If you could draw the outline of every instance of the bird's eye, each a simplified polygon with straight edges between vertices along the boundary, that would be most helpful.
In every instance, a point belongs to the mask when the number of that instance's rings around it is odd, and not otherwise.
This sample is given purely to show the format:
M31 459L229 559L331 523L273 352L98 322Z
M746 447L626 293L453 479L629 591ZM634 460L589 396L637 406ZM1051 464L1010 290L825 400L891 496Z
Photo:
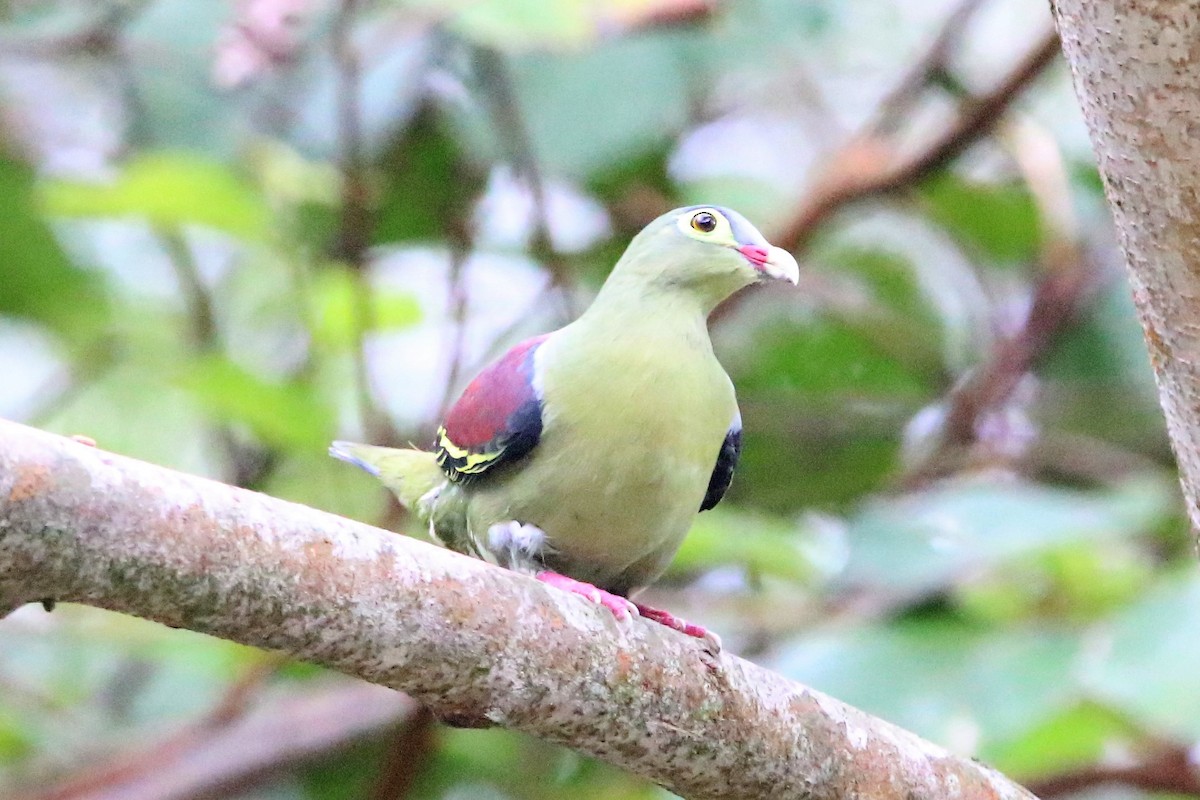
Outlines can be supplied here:
M713 232L717 225L717 219L713 213L705 211L701 211L693 216L691 220L691 226L696 230L705 233Z

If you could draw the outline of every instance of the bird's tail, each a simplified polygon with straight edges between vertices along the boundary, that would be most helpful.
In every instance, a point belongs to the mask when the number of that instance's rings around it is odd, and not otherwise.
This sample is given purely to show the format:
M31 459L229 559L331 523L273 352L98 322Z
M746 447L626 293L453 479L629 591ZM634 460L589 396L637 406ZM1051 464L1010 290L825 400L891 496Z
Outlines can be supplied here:
M412 449L401 449L339 441L334 441L329 450L331 456L361 468L378 478L386 488L392 491L405 507L415 512L421 512L417 505L418 500L445 481L446 477L438 465L434 453Z

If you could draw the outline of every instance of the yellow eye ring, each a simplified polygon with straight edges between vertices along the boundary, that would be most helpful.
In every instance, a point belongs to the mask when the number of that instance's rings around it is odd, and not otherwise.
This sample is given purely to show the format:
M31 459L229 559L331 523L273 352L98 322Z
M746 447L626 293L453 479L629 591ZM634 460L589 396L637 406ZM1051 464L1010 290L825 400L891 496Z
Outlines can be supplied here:
M717 218L713 213L706 211L700 211L693 216L690 223L692 228L703 233L711 233L717 226Z

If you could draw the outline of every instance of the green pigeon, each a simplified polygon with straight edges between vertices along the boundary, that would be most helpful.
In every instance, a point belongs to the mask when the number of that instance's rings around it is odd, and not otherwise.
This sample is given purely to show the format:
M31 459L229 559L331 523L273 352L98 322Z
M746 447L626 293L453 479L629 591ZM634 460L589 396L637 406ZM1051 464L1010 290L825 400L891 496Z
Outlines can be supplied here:
M741 420L732 383L714 354L706 323L709 313L731 294L753 283L778 279L798 283L798 264L790 253L769 243L742 215L721 206L703 205L676 209L657 218L635 236L589 308L575 321L558 330L520 342L473 379L448 412L430 452L334 441L330 453L375 475L447 547L523 573L607 607L619 620L640 615L706 641L715 652L720 642L704 628L627 599L662 575L698 513L717 506L731 482L741 448Z

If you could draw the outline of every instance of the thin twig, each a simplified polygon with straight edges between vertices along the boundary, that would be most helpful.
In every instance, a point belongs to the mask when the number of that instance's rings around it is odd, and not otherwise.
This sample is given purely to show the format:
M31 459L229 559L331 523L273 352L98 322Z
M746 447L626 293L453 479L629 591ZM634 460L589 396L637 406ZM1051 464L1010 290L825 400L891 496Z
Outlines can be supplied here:
M1068 176L1061 152L1053 140L1028 124L1011 126L1006 140L1038 208L1043 238L1038 264L1042 273L1035 287L1032 302L1018 331L996 343L991 356L950 393L945 419L937 446L902 478L902 484L909 487L962 468L970 457L969 449L976 441L980 422L987 413L1002 408L1014 395L1039 356L1046 351L1071 319L1097 274L1088 256L1082 251L1070 196Z
M200 356L221 354L223 347L212 296L204 282L189 243L181 230L175 226L155 226L155 234L174 271L186 306L189 330L193 352ZM277 463L277 454L269 448L247 444L238 440L228 425L218 422L211 430L225 456L231 480L235 485L251 488L259 485Z
M413 786L433 753L435 745L434 735L436 728L434 716L426 709L418 706L407 725L398 728L391 738L380 768L380 772L369 793L369 800L402 800L409 797Z
M352 269L360 271L365 268L373 217L367 180L362 127L361 80L361 66L360 55L353 39L355 22L360 0L339 0L339 7L333 18L330 33L333 55L337 68L338 95L337 100L337 120L339 160L341 175L342 205L337 244L337 254L347 261Z
M361 58L353 38L355 21L359 10L359 0L342 0L334 16L330 34L338 79L337 121L341 178L341 213L336 246L337 256L347 264L353 287L353 352L356 393L361 424L367 440L383 444L396 441L398 437L390 422L375 403L366 349L368 336L376 326L374 297L369 275L369 258L370 240L375 221L368 178L362 127L361 80Z
M211 294L205 285L191 248L181 230L175 226L155 226L156 237L175 273L184 302L187 308L187 320L193 348L196 352L205 353L219 352L222 346Z
M873 122L836 152L821 161L829 165L799 202L796 209L772 238L777 245L797 253L805 249L819 228L838 212L855 203L904 191L942 168L992 130L1002 119L1013 102L1053 61L1059 50L1057 34L1051 29L988 93L965 102L957 119L914 152L901 158L895 155L893 137L885 132L899 125L892 119L894 112L877 114ZM718 307L710 319L715 325L732 315L750 292L741 292ZM890 101L895 111L917 96L904 86L913 80L910 73L893 93L896 99ZM975 9L968 4L965 10L962 6L942 29L948 41L954 41L956 27L964 21L958 14L968 14ZM922 62L939 63L943 36L938 36ZM924 69L914 74L925 75Z
M257 695L274 676L292 660L284 654L267 654L245 669L239 677L229 685L221 699L200 723L205 726L218 726L227 725L241 717L247 712Z
M449 366L442 397L438 406L438 419L443 418L455 398L455 392L462 374L465 354L469 292L465 278L467 253L459 249L454 249L451 254L451 260L448 278L448 317L452 328L447 362Z
M564 313L567 318L575 316L575 310L571 305L573 278L565 262L554 248L550 231L550 215L543 178L533 141L521 112L519 103L504 55L487 48L477 48L478 68L481 82L487 89L493 123L504 146L517 178L523 182L530 196L533 209L530 249L534 257L545 264L555 285L564 289L559 295L564 305Z
M693 25L707 21L715 13L720 0L659 0L649 4L643 3L629 6L634 10L622 22L623 30L607 32L612 33L619 32L623 33L656 28L666 28Z
M1079 269L1068 272L1057 272L1046 276L1036 286L1032 303L1023 326L1015 335L999 343L988 361L952 392L944 429L943 445L929 461L935 463L946 450L968 446L976 439L976 424L987 410L998 408L1011 396L1039 356L1071 318L1086 285L1089 272L1086 261L1081 261Z
M958 6L948 15L921 57L914 62L901 79L880 102L867 129L875 137L894 135L907 121L915 105L925 91L950 69L950 60L972 18L986 0L961 0Z

